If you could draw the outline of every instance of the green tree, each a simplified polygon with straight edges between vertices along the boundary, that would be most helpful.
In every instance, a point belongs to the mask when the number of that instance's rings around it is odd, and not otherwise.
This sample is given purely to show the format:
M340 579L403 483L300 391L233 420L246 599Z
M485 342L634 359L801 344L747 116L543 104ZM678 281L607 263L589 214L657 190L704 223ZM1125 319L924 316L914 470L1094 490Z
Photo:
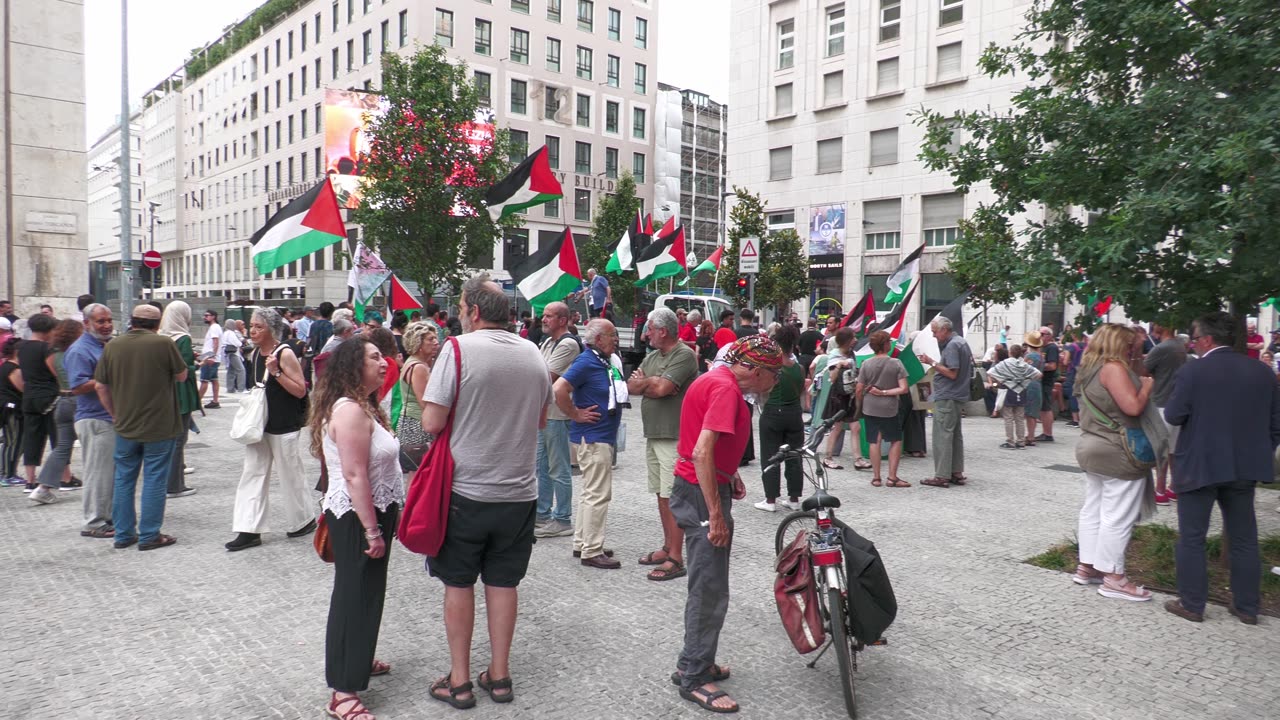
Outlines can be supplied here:
M495 224L485 210L483 200L488 188L510 172L505 131L473 147L466 134L481 104L465 64L451 64L441 46L433 45L421 48L408 59L392 54L382 55L382 86L387 112L371 118L368 127L370 154L365 166L366 183L362 200L352 219L363 226L366 243L376 248L387 265L431 291L443 285L457 286L469 268L485 267L503 230L520 224L515 215ZM455 217L454 209L457 202L476 212Z
M1280 290L1280 247L1275 220L1280 210L1280 139L1275 119L1280 96L1280 6L1274 0L1038 0L1027 16L1027 27L1012 46L988 48L979 65L988 76L1024 75L1029 84L1013 97L1010 110L976 110L949 117L925 110L918 119L929 129L922 157L930 168L950 170L961 190L988 183L996 198L975 211L955 250L951 270L962 282L979 278L984 265L998 277L979 284L989 299L1002 301L1056 286L1079 301L1112 295L1132 317L1182 326L1200 313L1227 305L1239 318ZM1036 204L1048 208L1047 220L1014 229L1009 220ZM954 154L946 148L957 125L965 141ZM1071 215L1071 207L1092 213L1087 223Z
M730 226L727 233L727 241L719 275L719 288L742 308L746 306L746 297L740 298L737 283L739 277L738 262L739 246L743 237L760 238L760 272L756 275L755 298L756 307L774 307L780 309L792 301L805 297L810 289L806 251L802 242L794 229L769 234L765 217L767 203L760 196L740 187L733 186L737 201L729 212Z
M618 180L613 193L605 195L597 205L590 241L583 247L577 248L583 273L589 268L595 267L599 273L605 273L605 268L611 254L610 247L621 238L634 220L639 206L634 179L630 172L624 172ZM617 318L629 317L634 310L636 289L634 285L637 276L634 267L620 274L605 274L610 283Z

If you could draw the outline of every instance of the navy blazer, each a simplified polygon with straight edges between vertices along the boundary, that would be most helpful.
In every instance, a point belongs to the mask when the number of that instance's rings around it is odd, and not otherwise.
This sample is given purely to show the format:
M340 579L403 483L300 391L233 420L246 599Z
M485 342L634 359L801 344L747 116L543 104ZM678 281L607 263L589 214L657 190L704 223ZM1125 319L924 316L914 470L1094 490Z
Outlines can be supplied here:
M1222 348L1185 364L1174 376L1172 393L1164 409L1164 417L1169 424L1182 426L1172 462L1174 492L1185 492L1213 485L1242 481L1273 482L1273 453L1280 440L1280 391L1275 373L1257 360L1228 348Z

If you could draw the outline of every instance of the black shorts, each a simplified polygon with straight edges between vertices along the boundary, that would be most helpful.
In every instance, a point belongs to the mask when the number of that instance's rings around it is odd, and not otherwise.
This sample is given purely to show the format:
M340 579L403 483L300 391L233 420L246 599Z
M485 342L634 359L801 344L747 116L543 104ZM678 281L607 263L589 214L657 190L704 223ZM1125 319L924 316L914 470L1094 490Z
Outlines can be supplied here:
M898 415L887 417L880 417L864 415L861 420L863 429L869 443L876 443L878 436L882 441L891 442L896 442L903 439L902 428Z
M516 587L526 574L534 540L533 532L536 514L536 501L490 503L475 501L454 493L451 497L447 530L441 549L435 557L428 557L426 562L429 573L450 587L472 587L479 577L485 585L495 587Z

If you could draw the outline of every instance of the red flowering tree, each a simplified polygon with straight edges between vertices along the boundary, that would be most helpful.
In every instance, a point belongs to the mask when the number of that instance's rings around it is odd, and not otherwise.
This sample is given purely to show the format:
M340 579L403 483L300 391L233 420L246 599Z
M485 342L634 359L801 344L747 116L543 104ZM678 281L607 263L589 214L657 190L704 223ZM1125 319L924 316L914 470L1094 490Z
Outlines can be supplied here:
M491 124L476 122L482 101L465 64L450 64L442 48L434 45L421 48L408 59L390 53L382 56L382 89L385 111L371 118L368 127L369 155L364 167L365 183L362 200L352 219L364 227L364 239L398 275L419 282L429 293L446 285L456 287L470 269L490 267L494 247L505 225L519 223L515 217L498 224L491 221L482 201L488 188L510 172L505 131L494 132Z

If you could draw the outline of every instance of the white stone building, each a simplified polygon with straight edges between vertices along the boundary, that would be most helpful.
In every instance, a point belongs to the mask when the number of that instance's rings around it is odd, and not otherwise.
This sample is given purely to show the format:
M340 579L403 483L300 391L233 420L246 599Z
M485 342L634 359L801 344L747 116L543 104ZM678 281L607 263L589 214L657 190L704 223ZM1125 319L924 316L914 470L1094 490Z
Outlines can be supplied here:
M743 0L735 3L731 26L731 121L730 182L762 193L771 211L769 222L774 228L793 227L809 242L814 294L804 306L825 313L852 306L870 286L882 298L885 279L906 255L925 244L921 284L907 317L913 330L959 293L944 272L949 246L955 243L958 221L992 193L982 186L965 195L956 192L948 173L928 171L918 157L925 130L914 121L921 107L947 115L966 109L1005 108L1027 80L1021 77L988 78L976 67L980 52L990 44L1010 44L1024 27L1030 0L869 0L860 3L835 0ZM1011 325L1011 338L1050 321L1059 329L1080 311L1062 306L1060 289L1049 289L1037 300L990 308L985 323L990 340L1002 326ZM967 334L981 334L981 324L967 330ZM1030 218L1042 217L1043 210L1032 210Z
M0 219L4 229L0 262L0 299L13 301L15 315L26 316L37 312L41 303L50 303L59 315L75 310L75 297L87 291L87 213L84 166L85 144L84 6L80 1L8 0L2 8L4 46L0 61L2 83L0 121L3 151L0 155L0 185L3 189Z
M728 106L713 100L705 93L659 83L656 123L655 171L657 175L654 204L663 219L679 211L680 220L686 228L687 247L696 255L697 263L705 260L724 239L724 224L726 181L726 154Z
M87 155L87 176L89 291L101 301L113 308L118 307L120 286L121 184L124 172L121 166L121 132L118 124L108 130L93 143ZM146 250L147 208L141 114L135 114L130 121L130 164L128 177L131 207L130 215L131 257L136 275L141 263L141 253Z
M343 269L333 246L263 278L251 271L249 237L277 210L325 175L323 104L325 88L378 90L381 53L411 54L417 45L435 42L449 48L449 55L468 64L477 83L487 90L497 126L511 129L517 155L546 143L565 192L564 202L532 209L523 228L495 244L492 267L499 278L548 238L558 236L567 224L584 240L591 227L595 206L623 170L634 172L645 207L652 207L653 111L657 72L656 39L658 0L442 0L429 4L403 0L313 0L278 18L250 18L262 33L198 75L187 71L180 91L145 108L142 125L157 162L147 164L147 183L169 199L158 197L156 247L164 256L162 297L221 295L230 298L274 299L300 298L307 272ZM204 50L212 58L237 35L234 27ZM359 228L348 226L351 240L358 238Z

